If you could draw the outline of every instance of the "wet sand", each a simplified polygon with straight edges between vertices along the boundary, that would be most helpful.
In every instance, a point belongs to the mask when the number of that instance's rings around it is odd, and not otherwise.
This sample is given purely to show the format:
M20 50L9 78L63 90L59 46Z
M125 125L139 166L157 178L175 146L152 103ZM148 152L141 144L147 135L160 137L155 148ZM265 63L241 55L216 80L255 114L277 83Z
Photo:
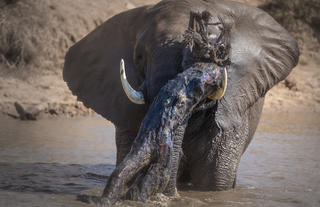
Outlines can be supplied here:
M45 119L37 121L24 122L6 117L0 117L0 206L14 207L19 206L27 207L32 206L93 206L76 201L76 195L81 193L99 195L108 177L114 168L115 154L114 130L113 126L99 116L90 116L86 117L69 119L65 118ZM191 191L187 189L180 190L180 198L168 201L164 198L158 198L145 204L127 201L118 203L119 206L216 206L226 207L233 206L278 206L283 207L290 206L320 206L320 158L319 154L320 142L320 114L304 113L283 113L265 112L262 118L254 139L242 158L239 169L236 189L225 192L207 192Z

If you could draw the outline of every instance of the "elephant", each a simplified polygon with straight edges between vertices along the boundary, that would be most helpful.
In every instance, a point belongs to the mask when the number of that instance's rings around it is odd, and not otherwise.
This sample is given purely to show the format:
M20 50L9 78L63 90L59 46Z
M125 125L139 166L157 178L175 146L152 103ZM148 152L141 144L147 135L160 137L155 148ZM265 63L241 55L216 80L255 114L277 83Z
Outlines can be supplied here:
M92 201L102 204L112 204L122 198L144 201L157 192L171 196L177 195L177 183L188 183L193 189L220 191L234 188L240 159L251 141L258 125L267 91L280 81L285 79L296 65L299 58L299 48L296 40L268 14L258 8L236 2L225 0L163 0L156 4L137 8L123 12L109 19L70 48L66 55L63 76L69 88L83 103L114 124L117 153L116 168L109 179L101 197L89 197ZM179 96L177 100L184 100L183 111L179 114L185 118L168 126L160 120L169 116L162 112L168 107L166 100L175 95ZM202 79L209 77L204 72L198 77L193 77L196 70L207 71L211 69L220 76L210 78L212 85L203 91L199 89L175 91L175 87L188 84L183 82L198 78ZM170 136L171 147L166 148L166 163L162 168L157 168L160 159L162 142L156 140L160 136ZM157 131L150 137L145 134L159 127L164 131L168 129L169 133ZM194 102L188 100L190 96L180 96L181 92L193 94ZM195 88L203 88L206 83L197 83ZM152 140L146 145L140 145L146 140ZM178 110L175 104L171 109Z

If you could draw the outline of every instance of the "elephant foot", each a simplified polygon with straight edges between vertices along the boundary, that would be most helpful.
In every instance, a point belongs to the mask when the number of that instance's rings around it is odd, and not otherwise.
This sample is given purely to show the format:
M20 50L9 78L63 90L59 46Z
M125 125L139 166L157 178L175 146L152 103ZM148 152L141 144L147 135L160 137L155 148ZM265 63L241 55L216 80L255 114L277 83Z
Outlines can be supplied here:
M173 189L169 189L171 190L165 189L167 190L163 192L164 195L170 198L180 198L180 193L179 195L178 191L176 187Z
M77 199L76 200L86 203L90 204L92 203L100 207L106 207L111 206L111 202L109 202L109 200L102 197L97 196L93 196L82 194L81 195L77 195Z

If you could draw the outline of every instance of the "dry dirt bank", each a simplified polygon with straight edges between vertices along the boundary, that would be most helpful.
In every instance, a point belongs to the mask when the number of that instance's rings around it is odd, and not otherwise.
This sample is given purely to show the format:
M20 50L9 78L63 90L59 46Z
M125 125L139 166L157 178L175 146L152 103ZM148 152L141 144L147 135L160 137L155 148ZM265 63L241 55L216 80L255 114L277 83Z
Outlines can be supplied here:
M157 2L157 0L146 1L130 0L125 1L97 0L93 1L79 0L66 1L60 0L36 0L32 1L24 0L0 0L0 113L17 115L14 105L16 101L26 108L33 106L44 115L48 114L57 115L66 115L71 116L92 113L92 111L84 107L71 93L62 79L62 70L65 53L69 47L111 16L122 11L143 5ZM295 12L301 1L291 1L295 4L285 1L279 7L279 0L242 0L242 2L261 7L270 13L279 21L298 39L302 54L299 64L287 79L276 86L267 94L265 106L266 110L299 111L320 111L320 72L319 67L320 63L319 56L319 37L316 24L318 16L309 11L309 7L304 8L303 12ZM310 14L312 20L305 14Z
M32 1L24 0L0 0L0 113L18 116L14 104L16 101L25 108L31 108L45 112L41 114L66 115L71 116L92 113L92 111L84 107L70 92L62 78L62 70L65 54L68 48L107 19L119 12L140 6L152 3L156 1L148 1L130 0L124 1L102 0L89 1L85 0L74 0L70 1L58 0L36 0Z

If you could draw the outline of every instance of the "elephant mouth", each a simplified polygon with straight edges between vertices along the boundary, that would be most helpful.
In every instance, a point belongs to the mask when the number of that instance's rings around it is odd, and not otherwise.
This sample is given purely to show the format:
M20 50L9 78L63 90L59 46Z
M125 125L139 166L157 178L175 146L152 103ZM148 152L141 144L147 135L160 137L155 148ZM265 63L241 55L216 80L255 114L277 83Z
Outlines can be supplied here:
M167 84L163 86L151 105L144 119L141 124L140 129L129 153L124 159L116 168L110 177L102 197L113 203L124 196L128 199L144 201L153 194L161 192L171 194L175 189L175 183L180 157L181 148L185 130L189 119L194 111L198 109L199 103L208 98L216 100L222 97L226 89L227 83L227 79L226 68L210 63L196 63L183 72L178 74L174 79L169 80ZM121 75L125 75L124 67L122 61L121 66ZM133 98L138 94L133 94L131 98Z
M123 59L121 59L120 66L120 73L121 83L124 90L124 91L129 99L131 101L136 104L145 104L145 100L144 95L142 92L134 90L129 83L126 76L125 68L125 64ZM211 92L207 97L213 100L218 100L222 98L226 90L227 86L227 73L226 68L224 68L223 75L220 82L221 83L217 90ZM201 68L206 67L215 70L215 69L211 67L209 63L196 63L190 68L197 68L195 67ZM210 105L207 104L202 107L208 107L213 104L212 103L211 101Z

